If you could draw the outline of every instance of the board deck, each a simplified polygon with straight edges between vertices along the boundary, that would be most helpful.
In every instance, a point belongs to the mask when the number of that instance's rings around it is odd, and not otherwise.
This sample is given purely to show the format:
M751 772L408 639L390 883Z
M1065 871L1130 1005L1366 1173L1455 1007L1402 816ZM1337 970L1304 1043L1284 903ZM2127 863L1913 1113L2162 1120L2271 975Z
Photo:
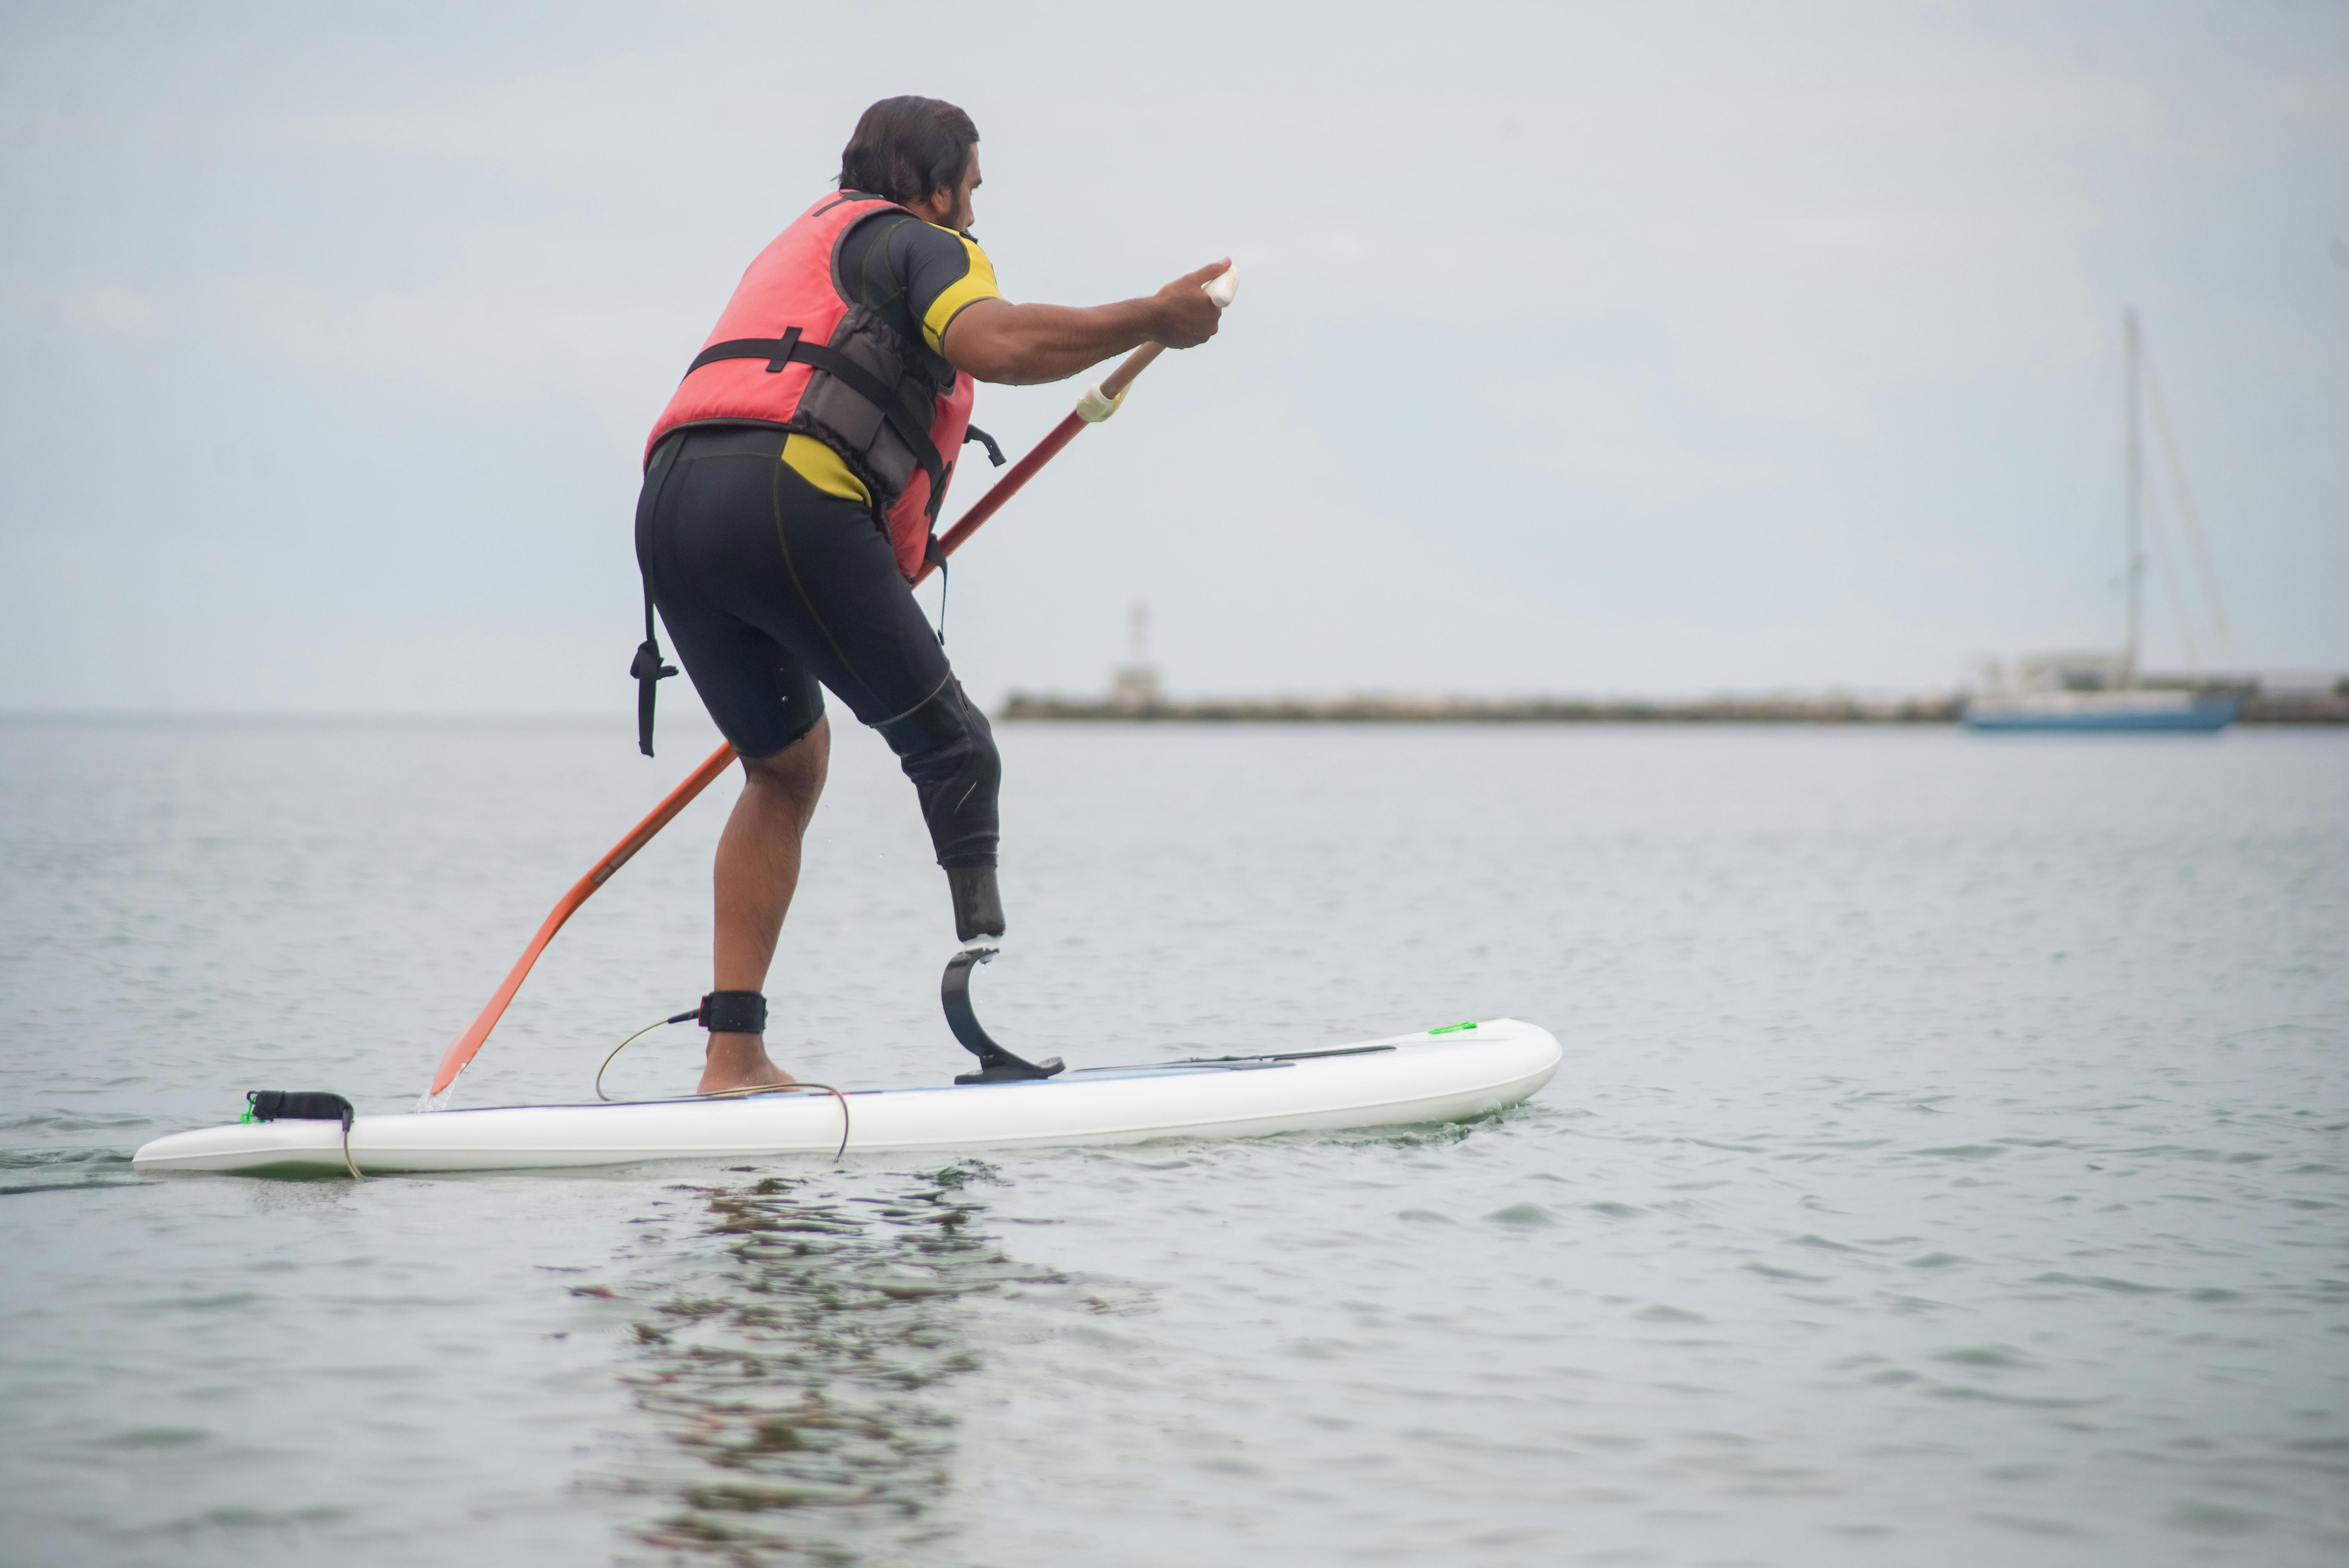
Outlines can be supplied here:
M813 1155L854 1154L920 1155L973 1150L1255 1136L1296 1130L1354 1129L1467 1119L1523 1101L1552 1078L1563 1055L1555 1037L1540 1026L1505 1017L1316 1051L1073 1069L1052 1078L1006 1083L761 1095L741 1098L493 1108L358 1116L349 1131L348 1156L362 1173L576 1168L666 1161ZM234 1123L168 1135L143 1145L133 1158L137 1170L326 1175L346 1171L343 1128L332 1121Z

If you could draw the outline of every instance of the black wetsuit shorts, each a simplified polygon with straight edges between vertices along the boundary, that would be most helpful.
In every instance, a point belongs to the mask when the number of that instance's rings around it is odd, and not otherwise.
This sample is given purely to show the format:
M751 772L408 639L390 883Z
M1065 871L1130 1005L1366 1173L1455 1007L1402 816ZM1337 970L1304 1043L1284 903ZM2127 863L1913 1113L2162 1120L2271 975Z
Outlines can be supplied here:
M744 758L771 757L807 734L823 717L825 686L886 739L914 783L941 866L994 865L998 843L999 762L986 718L960 690L938 640L898 571L889 540L862 503L819 490L781 459L787 432L766 425L703 425L675 430L654 449L636 514L637 561L684 669L724 736Z

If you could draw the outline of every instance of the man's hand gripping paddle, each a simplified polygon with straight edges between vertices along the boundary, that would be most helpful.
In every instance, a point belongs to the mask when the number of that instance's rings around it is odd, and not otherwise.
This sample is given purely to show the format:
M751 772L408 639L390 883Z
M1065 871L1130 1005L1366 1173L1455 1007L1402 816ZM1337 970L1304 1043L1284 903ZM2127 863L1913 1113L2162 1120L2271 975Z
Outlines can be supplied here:
M439 1109L457 1078L478 1053L543 952L574 913L688 804L730 768L736 756L730 745L721 745L561 898L479 1016L447 1048L419 1109ZM1007 473L939 539L941 553L950 555L1089 424L1103 422L1117 411L1134 379L1164 350L1154 341L1137 347L1101 383L1086 391L1073 410ZM1203 288L1218 307L1228 308L1237 295L1237 268L1229 267ZM926 562L914 580L916 586L935 570L936 562Z

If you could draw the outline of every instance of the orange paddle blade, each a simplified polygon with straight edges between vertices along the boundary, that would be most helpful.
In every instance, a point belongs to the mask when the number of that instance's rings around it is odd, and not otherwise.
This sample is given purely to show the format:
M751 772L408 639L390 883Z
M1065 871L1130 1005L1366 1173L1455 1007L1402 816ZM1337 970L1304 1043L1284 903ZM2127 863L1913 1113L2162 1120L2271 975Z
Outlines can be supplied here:
M429 1093L433 1098L444 1093L475 1056L521 986L540 954L570 917L608 879L730 766L736 755L730 745L721 745L560 899L484 1009L448 1047L438 1068Z

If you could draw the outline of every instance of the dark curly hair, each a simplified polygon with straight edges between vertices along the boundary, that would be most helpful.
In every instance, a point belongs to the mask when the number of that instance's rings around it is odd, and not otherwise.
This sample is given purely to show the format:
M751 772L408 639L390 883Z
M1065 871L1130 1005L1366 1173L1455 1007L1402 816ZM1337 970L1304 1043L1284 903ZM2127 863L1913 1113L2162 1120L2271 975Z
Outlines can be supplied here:
M980 139L972 120L961 108L942 101L907 95L881 100L864 110L843 152L839 186L905 204L921 201L939 191L957 188L967 168L971 148Z

